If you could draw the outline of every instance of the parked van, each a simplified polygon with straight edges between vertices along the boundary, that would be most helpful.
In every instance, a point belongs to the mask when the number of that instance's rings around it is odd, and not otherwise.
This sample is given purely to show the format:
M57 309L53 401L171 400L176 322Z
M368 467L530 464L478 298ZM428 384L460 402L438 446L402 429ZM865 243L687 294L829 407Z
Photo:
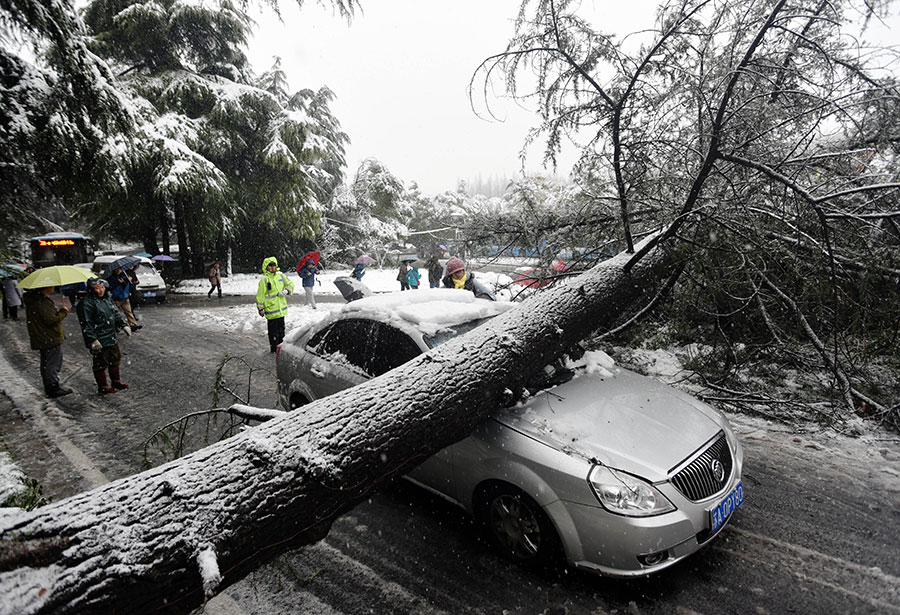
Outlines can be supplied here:
M154 299L158 304L164 302L166 298L166 284L155 267L153 262L149 258L134 256L140 261L137 270L138 281L139 301ZM126 255L117 254L99 256L94 259L91 269L98 276L102 277L104 271L109 264Z

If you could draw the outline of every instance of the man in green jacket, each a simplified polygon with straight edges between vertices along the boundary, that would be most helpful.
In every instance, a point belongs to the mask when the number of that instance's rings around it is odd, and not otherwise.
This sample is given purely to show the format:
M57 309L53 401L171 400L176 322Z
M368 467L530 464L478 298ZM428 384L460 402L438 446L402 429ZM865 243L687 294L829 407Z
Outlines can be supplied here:
M56 287L45 287L27 291L23 299L26 311L27 328L32 349L40 350L40 373L45 393L48 397L55 398L69 394L73 390L59 386L59 376L63 359L62 344L65 339L61 321L68 315L68 309L58 307L49 297L54 291Z
M264 274L259 283L256 298L256 304L259 315L267 319L267 327L270 352L275 353L278 346L283 340L285 333L285 317L287 313L287 305L286 296L292 293L294 285L279 269L276 257L269 257L263 260L262 269Z

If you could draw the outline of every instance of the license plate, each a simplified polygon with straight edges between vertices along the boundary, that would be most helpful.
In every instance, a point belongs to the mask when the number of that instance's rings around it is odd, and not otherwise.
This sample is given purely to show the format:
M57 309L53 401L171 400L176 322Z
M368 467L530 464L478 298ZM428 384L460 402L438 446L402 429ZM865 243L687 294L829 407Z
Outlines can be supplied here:
M742 483L738 483L734 489L729 493L715 506L709 511L711 531L714 533L722 526L732 512L742 505L743 499Z
M143 294L146 297L154 297L156 296L156 292L152 291L144 291Z

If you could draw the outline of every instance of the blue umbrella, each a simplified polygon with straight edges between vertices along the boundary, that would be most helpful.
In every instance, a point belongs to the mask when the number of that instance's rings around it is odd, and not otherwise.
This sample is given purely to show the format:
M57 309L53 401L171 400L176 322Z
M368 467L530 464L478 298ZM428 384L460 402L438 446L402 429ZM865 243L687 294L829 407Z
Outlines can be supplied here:
M151 256L151 254L144 252L139 252L141 253L136 253L135 256L140 257L150 258Z
M124 256L108 264L103 272L103 277L110 277L115 269L119 268L123 269L127 269L136 264L140 264L140 259L135 256Z
M25 272L26 268L22 266L15 263L9 262L5 262L1 265L4 269L19 272Z

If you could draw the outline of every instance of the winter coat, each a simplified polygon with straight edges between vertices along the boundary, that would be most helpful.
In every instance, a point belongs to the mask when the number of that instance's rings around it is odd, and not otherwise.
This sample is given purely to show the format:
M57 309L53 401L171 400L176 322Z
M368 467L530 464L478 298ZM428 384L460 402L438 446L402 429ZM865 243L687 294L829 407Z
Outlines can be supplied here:
M441 282L443 271L443 267L440 263L437 254L433 254L426 263L428 274L430 284L436 284Z
M221 274L219 266L214 266L209 269L208 273L208 277L209 281L212 286L217 286L221 284Z
M401 262L398 274L396 279L402 283L406 282L408 271L408 267L406 262Z
M294 289L294 285L277 267L277 258L269 257L263 260L262 269L264 274L259 283L256 298L257 311L264 311L265 317L269 320L286 317L287 312L287 299L280 293L286 289L289 295ZM270 262L276 265L276 270L273 274L267 271L267 267Z
M130 291L132 283L130 278L125 271L120 271L120 274L114 274L109 278L110 286L110 291L114 300L119 301L125 300L130 298Z
M407 274L407 282L411 288L418 288L421 277L418 271L418 267L411 267Z
M474 274L470 272L466 272L466 278L462 289L473 292L477 298L495 300L495 297L488 287L482 283L475 280ZM442 281L444 286L448 288L455 288L454 280L451 275L446 275Z
M21 290L19 288L16 280L12 278L7 278L2 280L2 288L6 304L10 307L19 307L23 302Z
M356 265L354 269L351 273L351 277L352 277L360 281L365 274L365 265L361 263Z
M62 326L62 321L68 314L67 310L59 309L49 297L38 291L26 293L24 299L26 314L27 327L32 349L40 350L52 348L64 342L65 338Z
M117 330L123 328L127 324L122 314L113 302L112 297L108 291L102 298L97 296L94 291L90 291L82 300L79 309L83 315L82 330L87 346L94 340L99 340L103 348L111 347L117 345Z
M311 268L305 264L299 272L299 274L302 280L302 287L313 287L315 284L315 275L318 271L318 268L315 266Z

